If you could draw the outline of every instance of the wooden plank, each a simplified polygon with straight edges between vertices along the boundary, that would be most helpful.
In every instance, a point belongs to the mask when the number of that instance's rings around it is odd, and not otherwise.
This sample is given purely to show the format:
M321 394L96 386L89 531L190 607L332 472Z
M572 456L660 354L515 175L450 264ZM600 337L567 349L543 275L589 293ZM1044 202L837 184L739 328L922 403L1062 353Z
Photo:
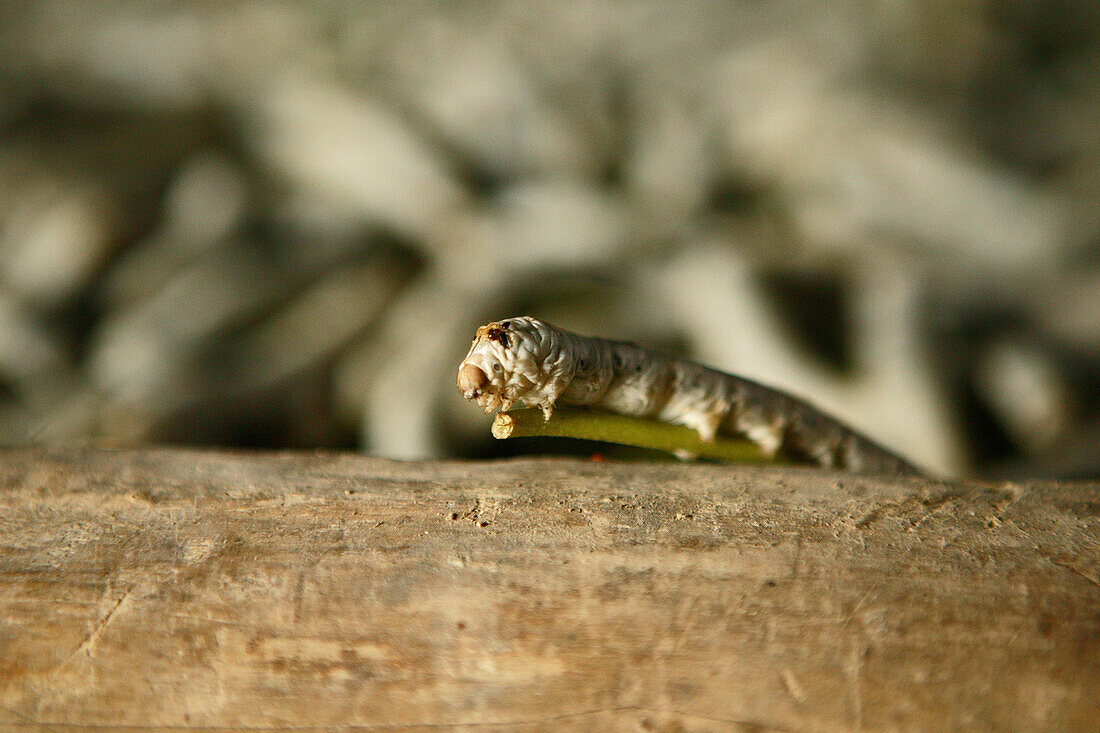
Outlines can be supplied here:
M385 729L794 730L1089 729L1100 719L1100 488L1095 484L986 485L852 477L811 470L676 464L621 464L541 459L488 463L402 463L358 456L233 454L187 451L0 451L0 728L19 730Z

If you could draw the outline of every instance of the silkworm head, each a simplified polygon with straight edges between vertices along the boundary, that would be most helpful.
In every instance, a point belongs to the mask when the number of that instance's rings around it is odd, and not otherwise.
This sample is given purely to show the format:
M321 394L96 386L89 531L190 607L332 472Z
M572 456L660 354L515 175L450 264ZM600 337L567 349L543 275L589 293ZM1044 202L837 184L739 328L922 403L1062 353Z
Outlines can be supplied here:
M481 368L473 364L465 364L459 369L458 380L458 387L466 399L470 399L479 395L490 384L490 378Z
M538 376L537 351L537 320L523 317L490 323L479 328L469 351L459 368L457 384L465 399L474 400L487 412L498 408L508 410L515 401L531 391Z

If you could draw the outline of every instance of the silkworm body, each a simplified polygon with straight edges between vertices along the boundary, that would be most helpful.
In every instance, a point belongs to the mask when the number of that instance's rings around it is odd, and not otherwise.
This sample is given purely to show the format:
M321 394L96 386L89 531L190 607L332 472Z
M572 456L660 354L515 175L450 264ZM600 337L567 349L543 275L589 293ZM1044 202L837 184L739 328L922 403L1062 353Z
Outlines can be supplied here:
M458 372L458 387L466 399L475 400L487 412L510 409L515 405L541 408L548 420L556 403L587 406L620 414L686 426L698 432L702 439L710 442L718 433L748 437L768 455L779 453L854 472L869 473L919 474L908 462L803 401L753 381L714 370L691 361L647 349L631 343L582 336L524 315L481 326Z

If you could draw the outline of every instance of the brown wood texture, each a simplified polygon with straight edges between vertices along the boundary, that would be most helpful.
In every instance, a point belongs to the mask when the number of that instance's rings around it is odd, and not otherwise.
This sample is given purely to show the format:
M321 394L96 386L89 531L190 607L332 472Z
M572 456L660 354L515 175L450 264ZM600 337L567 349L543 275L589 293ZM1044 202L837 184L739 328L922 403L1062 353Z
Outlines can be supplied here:
M187 451L8 450L0 453L0 728L8 730L675 730L1095 730L1100 720L1100 488L1095 484L976 484L845 476L815 470L537 459L481 463L403 463L365 457L303 454L258 455Z

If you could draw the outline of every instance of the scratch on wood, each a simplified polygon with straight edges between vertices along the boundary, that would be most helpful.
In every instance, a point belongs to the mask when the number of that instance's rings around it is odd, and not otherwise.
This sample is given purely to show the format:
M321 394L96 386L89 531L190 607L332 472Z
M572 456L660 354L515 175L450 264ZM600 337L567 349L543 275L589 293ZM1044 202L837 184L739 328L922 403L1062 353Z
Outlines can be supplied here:
M846 627L850 622L856 613L871 594L873 590L868 590L863 595L854 605L850 611L838 622L838 626L842 628Z
M1085 571L1076 566L1076 562L1069 562L1051 557L1050 560L1054 564L1067 569L1085 579L1094 585L1100 587L1100 579L1096 578L1092 574Z
M187 615L183 614L172 613L167 615L167 618L177 619L177 620L207 624L213 624L232 627L250 629L254 628L251 624L243 621L234 621L212 617Z
M845 670L848 677L852 707L856 729L863 728L862 681L863 656L865 647L861 644L853 643L845 666Z
M301 570L297 573L296 586L295 584L293 607L293 619L295 624L300 623L302 616L303 598L306 570Z
M49 731L58 730L49 724L40 722L9 707L5 706L0 706L0 711L8 713L23 722L15 723L5 723L5 725L11 725L14 727L32 727Z
M1006 499L994 505L994 510L999 519L1003 519L1004 513L1016 503L1031 493L1031 487L1027 486L1022 487L1015 484L1007 484L1002 491L1007 495Z
M913 523L913 528L920 527L925 521L951 505L950 499L949 500L936 504L919 518L916 522Z
M882 517L893 505L891 504L884 504L870 510L856 521L855 527L861 529L868 527Z
M101 635L125 601L131 597L132 588L127 588L124 592L98 623L85 637L74 651L66 659L61 666L62 668L83 652L90 658Z
M780 676L787 691L796 702L800 704L806 701L806 697L805 693L791 669L788 666L781 671Z

